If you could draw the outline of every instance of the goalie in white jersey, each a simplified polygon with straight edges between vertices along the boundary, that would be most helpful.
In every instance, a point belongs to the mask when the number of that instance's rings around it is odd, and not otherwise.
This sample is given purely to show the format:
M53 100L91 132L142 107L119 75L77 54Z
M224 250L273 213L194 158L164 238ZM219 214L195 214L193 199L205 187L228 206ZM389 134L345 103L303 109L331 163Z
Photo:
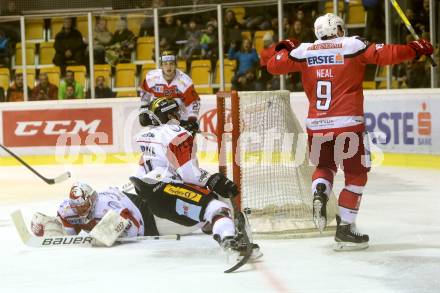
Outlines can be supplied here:
M31 229L36 236L77 235L82 231L90 233L104 217L111 210L121 217L126 224L125 229L116 236L127 237L131 237L152 235L159 235L154 218L145 202L136 195L121 191L119 188L111 187L106 190L98 192L87 184L79 182L73 184L69 193L69 198L64 200L60 205L57 211L57 217L52 217L37 213L34 216L31 223Z
M220 243L221 247L241 252L243 247L239 245L241 238L237 235L234 223L231 217L230 207L225 202L218 200L219 196L225 198L233 197L238 194L237 186L220 173L211 175L206 171L199 168L193 143L193 136L186 130L179 125L179 105L172 99L160 98L153 101L149 108L152 119L156 126L148 130L142 135L137 140L143 153L143 163L140 167L135 177L130 178L135 187L137 194L146 200L151 211L155 216L163 218L185 226L202 225L211 228L215 239ZM257 253L258 246L254 244L254 252ZM211 232L210 229L204 229L204 232Z

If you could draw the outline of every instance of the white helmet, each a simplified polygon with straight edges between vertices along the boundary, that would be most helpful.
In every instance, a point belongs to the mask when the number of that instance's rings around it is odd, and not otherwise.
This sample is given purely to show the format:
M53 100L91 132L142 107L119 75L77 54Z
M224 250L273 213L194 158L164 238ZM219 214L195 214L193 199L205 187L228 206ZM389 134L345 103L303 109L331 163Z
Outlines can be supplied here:
M79 216L87 216L91 210L94 204L97 194L95 190L93 190L88 184L77 182L72 185L69 196L69 203L70 207L76 211Z
M328 13L324 15L317 18L314 24L314 29L316 37L320 40L321 40L325 37L330 37L337 36L338 28L340 26L342 31L345 33L345 26L344 22L340 17L336 15L331 13Z

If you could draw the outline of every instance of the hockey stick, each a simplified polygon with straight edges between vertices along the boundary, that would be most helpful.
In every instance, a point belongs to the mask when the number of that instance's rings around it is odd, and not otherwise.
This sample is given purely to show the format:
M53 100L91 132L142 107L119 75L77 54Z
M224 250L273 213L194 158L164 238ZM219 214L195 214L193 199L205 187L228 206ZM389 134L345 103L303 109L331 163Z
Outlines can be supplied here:
M415 40L419 40L420 39L413 27L404 13L396 0L390 0L391 3L395 9L397 13ZM432 56L427 56L428 59L433 67L436 67L437 65L433 59Z
M70 172L66 172L52 179L51 178L47 178L42 175L28 164L22 159L17 155L10 150L5 146L1 144L0 143L0 147L9 154L17 160L23 165L48 184L50 184L50 185L64 181L71 177L71 176Z
M11 217L15 227L23 243L28 246L33 247L90 247L94 246L94 239L89 236L80 236L82 235L69 236L39 237L32 234L28 230L24 221L23 216L20 210L12 212ZM180 240L180 234L174 235L152 236L125 237L119 238L115 241L122 243L140 241L145 240L158 240L167 239Z
M235 271L247 263L250 259L252 255L253 248L253 244L246 229L247 224L248 225L247 221L246 214L239 209L237 204L234 198L229 198L234 211L234 216L235 222L238 232L243 234L243 238L246 244L246 250L243 256L235 265L228 269L223 272L226 273L230 273Z

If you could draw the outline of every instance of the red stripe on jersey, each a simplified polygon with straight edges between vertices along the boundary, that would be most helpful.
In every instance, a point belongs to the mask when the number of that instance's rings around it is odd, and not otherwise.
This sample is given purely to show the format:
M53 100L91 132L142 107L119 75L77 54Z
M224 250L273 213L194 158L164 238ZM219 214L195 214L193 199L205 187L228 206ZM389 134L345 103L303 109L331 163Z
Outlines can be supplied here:
M136 220L132 214L128 209L125 209L121 211L120 216L131 221L137 228L139 230L140 227L140 223Z
M141 85L141 87L144 91L151 92L152 94L152 90L149 88L147 83L145 79L144 79Z
M346 190L348 189L343 189L340 194L338 202L338 205L345 208L353 210L359 210L360 202L361 202L362 194L353 193L353 192Z
M73 227L75 226L70 223L58 213L57 212L58 217L61 219L63 226L64 226L68 228L75 228Z
M204 195L208 195L210 192L211 191L206 188L192 184L185 183L186 186L190 187L196 191Z
M200 100L200 98L195 90L194 85L191 85L183 94L181 97L182 101L184 102L185 106L188 106L193 102L197 100Z
M186 132L180 134L172 140L168 146L167 156L172 165L176 168L178 168L182 166L186 163L191 160L193 147L193 137Z

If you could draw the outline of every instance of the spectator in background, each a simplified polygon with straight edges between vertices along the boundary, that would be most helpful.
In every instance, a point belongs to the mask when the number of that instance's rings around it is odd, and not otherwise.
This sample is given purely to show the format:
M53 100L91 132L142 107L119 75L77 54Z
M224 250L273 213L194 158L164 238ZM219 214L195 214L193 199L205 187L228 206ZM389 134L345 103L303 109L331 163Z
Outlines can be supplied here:
M83 65L85 60L84 51L85 46L84 45L82 36L80 32L73 27L72 22L72 18L65 18L62 30L56 34L54 46L56 52L53 61L54 65L60 66L62 72L64 74L65 68L68 64Z
M195 52L200 54L200 41L202 34L201 30L198 28L195 19L191 19L188 24L188 29L187 29L185 34L186 38L187 41L182 50L182 58L190 62L192 56Z
M179 24L179 22L170 14L166 14L163 18L163 23L160 27L159 29L159 33L160 37L165 39L167 44L168 44L168 49L170 49L175 52L179 52L179 47L177 43L175 43L179 40L183 40L185 35L185 33Z
M385 33L385 22L384 18L385 16L383 3L385 1L375 0L362 0L362 3L366 12L367 16L366 24L365 29L365 38L371 42L380 43L384 41Z
M97 64L105 64L105 47L109 45L113 37L112 33L108 31L107 26L107 20L101 17L97 21L96 26L93 31L93 35L94 63ZM85 43L87 44L89 40L85 39ZM87 47L86 54L88 54L88 49Z
M256 50L252 46L250 39L243 39L242 46L240 51L235 51L235 44L232 42L228 54L228 58L237 60L239 64L238 69L232 81L232 85L237 85L238 78L248 72L255 70L259 63L259 59Z
M421 56L419 59L406 62L404 65L404 72L406 75L405 80L408 88L430 88L430 64L431 63L427 62L426 56ZM414 41L414 38L410 34L406 34L406 41L409 42ZM421 37L427 37L426 35Z
M77 98L84 98L84 93L83 86L74 80L74 72L69 70L66 73L64 80L60 82L60 84L58 94L58 99L62 100L66 99L67 93L66 95L67 90L67 86L72 86L74 89L75 95L73 95Z
M268 32L263 36L263 47L260 52L260 72L261 72L259 80L264 89L272 90L279 89L279 78L276 78L272 75L267 72L267 63L271 57L275 54L275 50L276 44L273 39L273 35Z
M64 99L76 99L78 98L75 93L75 87L72 85L70 84L66 86L66 90Z
M55 85L50 83L48 77L49 76L45 73L40 73L39 76L39 84L32 90L32 94L30 100L34 101L45 100L56 100L58 96L58 87Z
M224 32L225 44L229 45L230 44L234 43L235 46L240 46L241 44L242 38L241 33L242 29L242 25L238 22L236 18L235 13L233 10L228 9L226 11L224 23ZM225 50L229 50L229 48L225 48Z
M6 67L10 68L10 64L12 52L11 45L9 38L8 38L3 30L0 30L0 67Z
M0 102L5 102L5 93L4 88L0 86Z
M14 81L11 87L8 88L7 92L6 101L9 102L13 102L24 101L23 82L23 74L19 73L15 75ZM28 86L27 92L28 90L28 97L32 96L31 95L31 91L29 87Z
M153 16L150 15L145 17L145 18L141 24L138 36L140 37L147 36L154 36L154 20ZM163 0L153 0L152 3L151 8L159 8L165 5L165 1Z
M239 77L238 78L234 89L235 89L239 91L261 91L265 88L262 85L256 78L255 70L251 69L250 68L247 72Z
M111 40L110 45L106 50L105 55L106 62L113 66L119 63L131 63L131 54L134 49L136 42L136 38L133 32L128 29L126 19L120 19L116 26L116 30Z
M294 39L298 40L302 42L312 41L311 39L305 31L302 23L300 20L295 20L289 30L288 34L288 38L290 39Z
M240 51L235 51L235 45L232 43L228 53L228 58L237 60L239 62L239 66L237 72L238 75L241 75L245 73L250 69L255 68L258 63L259 63L259 59L257 54L254 48L252 48L252 42L248 39L243 39L242 46Z
M216 32L214 27L212 24L208 24L206 29L203 33L200 40L201 51L202 49L201 55L203 59L208 59L215 60L217 59L218 45L217 32Z
M107 86L105 82L105 78L102 76L98 76L95 80L95 98L99 99L100 98L111 98L115 97L115 93L113 93L111 89ZM87 92L87 98L91 99L91 93L90 88Z

